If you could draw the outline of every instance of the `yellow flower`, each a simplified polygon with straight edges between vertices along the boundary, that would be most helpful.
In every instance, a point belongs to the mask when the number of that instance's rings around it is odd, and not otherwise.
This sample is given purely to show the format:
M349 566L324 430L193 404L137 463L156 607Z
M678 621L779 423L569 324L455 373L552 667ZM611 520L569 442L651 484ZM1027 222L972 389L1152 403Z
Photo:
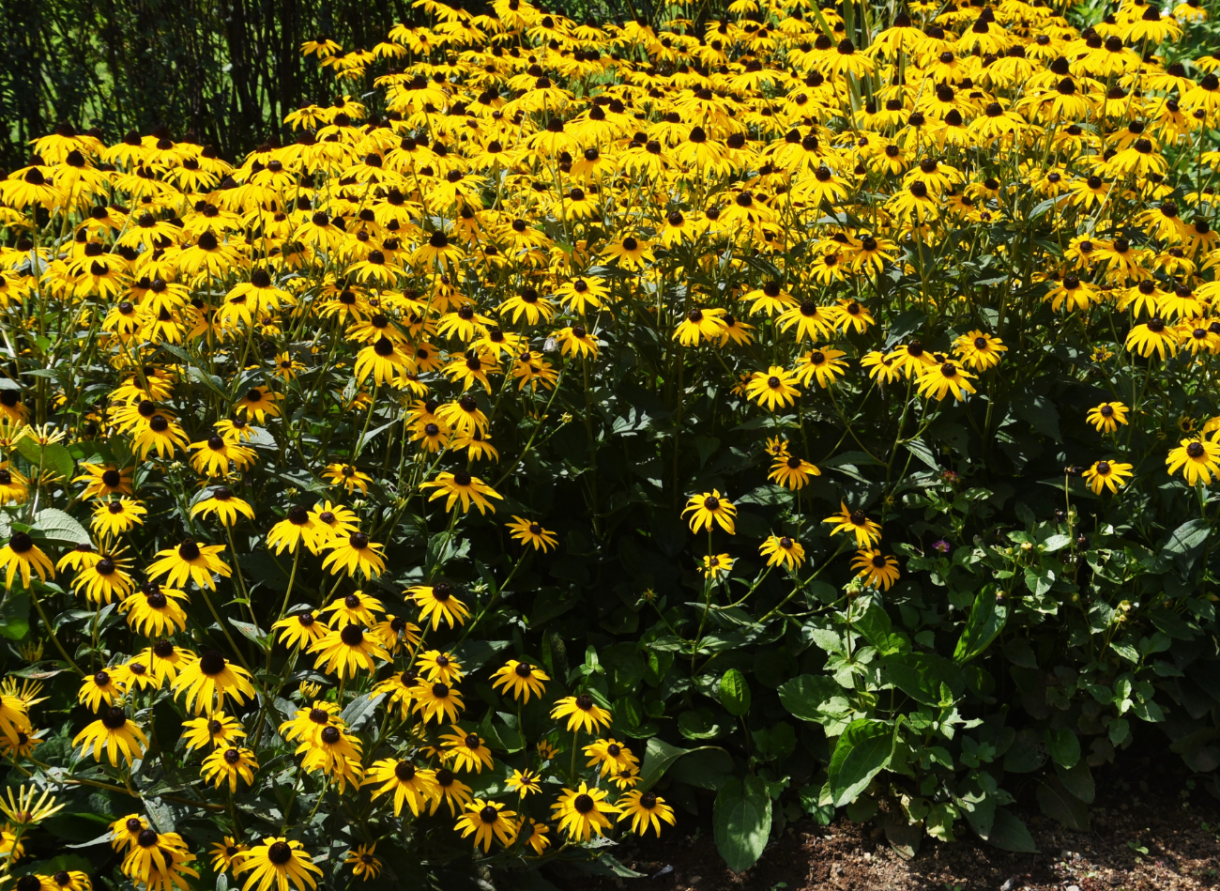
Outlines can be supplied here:
M570 840L586 842L594 832L599 836L612 827L607 815L620 813L620 809L604 800L608 794L604 789L590 788L582 781L577 789L564 789L556 803L551 806L555 816L559 822L559 829L567 834Z
M1132 464L1102 460L1095 463L1084 471L1083 475L1094 493L1100 495L1104 489L1108 489L1112 493L1117 493L1117 489L1126 485L1126 479L1132 475Z
M454 828L460 831L463 837L468 837L473 834L475 846L481 845L485 853L489 851L494 837L504 848L510 846L516 835L517 827L515 820L516 812L507 809L503 803L476 798L465 806L464 814L456 821Z
M1171 475L1181 471L1188 485L1193 486L1201 482L1205 485L1211 485L1213 475L1220 475L1220 445L1210 440L1195 440L1183 439L1178 446L1170 451L1166 460L1167 470Z
M853 533L859 547L866 548L878 542L881 536L881 526L868 518L862 509L850 511L842 501L840 513L827 518L822 522L835 524L835 528L831 530L832 536L841 532Z
M760 406L770 411L792 405L800 393L799 389L792 385L795 375L787 371L781 366L771 366L767 373L759 372L752 374L746 388L748 398L755 399Z
M793 571L803 564L805 557L803 546L788 536L777 536L773 535L764 541L760 548L760 555L768 557L768 566L784 566Z
M1128 409L1122 402L1104 402L1088 410L1086 417L1087 422L1093 425L1097 431L1101 433L1112 434L1116 432L1119 425L1128 425L1127 415Z
M243 885L243 891L247 891L256 886L264 891L274 884L280 891L284 891L290 882L298 891L317 888L317 877L322 877L322 870L316 866L300 842L279 837L266 837L257 845L250 849L233 868L234 876L249 873Z
M502 689L506 693L511 693L514 699L528 703L531 694L541 699L545 691L545 683L551 677L535 666L514 659L510 660L493 674L493 689Z
M513 538L524 544L532 545L536 549L544 552L557 546L557 540L554 532L544 529L539 523L513 515L513 522L505 524Z
M899 578L898 562L895 557L883 554L880 550L872 548L864 548L857 552L852 562L852 568L857 571L857 577L863 579L865 584L881 587L884 590L888 590Z
M676 825L676 820L672 808L666 804L664 800L651 791L643 792L633 790L625 793L616 804L621 812L618 818L619 823L630 819L632 831L642 836L651 828L659 837L662 821L671 825Z
M553 720L567 719L566 731L573 732L581 729L590 734L595 734L603 728L610 725L612 719L610 711L597 705L590 694L582 693L575 696L564 697L556 701L550 715Z
M376 843L369 845L360 845L355 849L347 851L344 859L344 863L352 866L353 876L358 877L365 881L377 878L380 873L382 866L381 862L375 855Z
M736 512L735 506L717 490L691 496L681 514L685 516L688 512L692 514L689 521L692 532L697 532L705 528L710 531L715 523L730 534L735 534L734 519Z

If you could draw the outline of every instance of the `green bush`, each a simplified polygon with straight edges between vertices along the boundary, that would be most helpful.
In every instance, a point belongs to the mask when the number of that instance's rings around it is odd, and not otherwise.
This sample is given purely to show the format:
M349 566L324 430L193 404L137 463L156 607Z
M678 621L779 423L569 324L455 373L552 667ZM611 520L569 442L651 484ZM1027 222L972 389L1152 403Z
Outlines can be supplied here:
M287 134L230 163L199 141L157 133L109 142L67 126L35 140L33 161L2 180L0 450L3 684L0 731L12 803L0 853L18 891L99 883L146 888L362 883L452 887L502 869L509 885L554 862L627 877L611 845L711 813L718 849L734 871L750 868L772 834L798 818L876 820L901 854L971 833L1007 851L1030 851L1034 841L1010 805L1024 788L1054 820L1087 829L1096 769L1143 735L1175 754L1220 794L1220 661L1215 613L1220 426L1214 177L1220 97L1215 56L1173 63L1198 11L1126 4L1082 33L1050 6L934 8L922 3L892 21L871 7L734 3L722 24L681 3L622 26L584 26L509 0L481 19L426 1L415 24L359 50L311 40L303 47L345 98L289 111Z

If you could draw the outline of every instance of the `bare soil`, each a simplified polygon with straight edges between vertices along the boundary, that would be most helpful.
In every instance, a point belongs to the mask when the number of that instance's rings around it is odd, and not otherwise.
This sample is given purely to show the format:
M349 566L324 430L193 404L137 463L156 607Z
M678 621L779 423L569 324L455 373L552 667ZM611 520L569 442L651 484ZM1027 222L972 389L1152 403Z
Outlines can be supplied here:
M1039 849L1037 854L1011 854L990 847L969 836L947 845L926 837L916 858L904 861L889 847L880 828L839 818L827 827L805 820L788 826L767 848L757 865L739 876L728 870L716 853L709 818L679 820L679 829L658 840L651 838L619 847L615 852L621 862L648 877L625 879L553 874L547 878L563 891L785 891L1063 891L1187 891L1220 887L1220 804L1193 782L1174 756L1133 758L1123 764L1096 771L1098 792L1090 832L1075 832L1038 813L1035 801L1020 800L1015 810L1027 823Z

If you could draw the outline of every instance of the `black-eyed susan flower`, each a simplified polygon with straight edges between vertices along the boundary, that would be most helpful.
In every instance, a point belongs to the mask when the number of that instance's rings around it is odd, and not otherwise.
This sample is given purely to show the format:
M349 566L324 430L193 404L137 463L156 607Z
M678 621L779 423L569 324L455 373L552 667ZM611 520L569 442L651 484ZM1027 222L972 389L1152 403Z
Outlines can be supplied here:
M1132 464L1106 460L1101 460L1096 462L1084 471L1083 476L1094 493L1100 495L1104 489L1108 489L1112 494L1117 494L1118 488L1125 486L1128 478L1132 475Z
M44 552L34 544L33 539L25 532L14 533L9 541L0 551L0 568L5 571L5 590L11 589L14 576L19 574L24 588L29 588L32 573L37 575L40 580L44 581L55 576L55 568Z
M689 498L682 515L690 514L689 523L692 532L698 532L702 529L712 530L716 524L731 535L735 533L734 519L736 514L736 507L717 490L695 495Z
M376 636L367 634L362 625L348 624L341 628L334 628L310 645L308 652L317 654L316 667L327 674L337 674L340 679L363 671L371 674L375 671L377 661L390 661L389 657Z
M705 578L721 578L726 575L733 569L734 559L728 554L722 554L706 555L700 560L700 570Z
M880 550L873 548L861 548L853 558L852 567L857 573L857 577L863 579L865 584L879 587L887 591L899 578L898 560L893 555L884 555Z
M219 874L228 872L231 867L249 850L249 846L243 842L238 841L234 836L227 835L220 842L212 843L211 854L211 864L213 871Z
M218 789L227 781L231 793L236 793L239 777L248 786L254 783L254 772L259 768L252 749L235 747L216 747L203 761L200 775Z
M367 494L372 478L349 464L336 463L325 466L321 476L334 486L342 486L349 495L354 491L358 490L363 494Z
M1213 475L1220 476L1220 445L1209 439L1185 439L1180 442L1179 446L1171 449L1166 459L1167 470L1171 475L1180 472L1189 486L1194 486L1201 482L1205 485L1211 485Z
M531 545L535 550L539 550L544 552L557 546L557 540L554 532L545 529L537 522L513 515L513 521L505 524L510 531L510 536L524 545Z
M417 767L412 761L389 758L374 762L366 772L363 782L363 786L375 786L371 795L372 800L393 793L393 812L396 817L400 815L405 804L417 818L429 805L440 797L434 770Z
M326 635L330 630L329 626L318 619L312 611L297 612L272 624L272 631L279 631L278 641L291 649L304 650Z
M380 859L375 856L376 843L369 845L359 845L354 849L347 851L344 857L344 863L352 867L352 876L368 881L377 878L381 871L382 865Z
M104 538L118 537L132 530L138 525L143 525L143 517L147 514L147 510L141 503L129 498L121 497L110 501L101 503L95 506L90 525L93 530Z
M102 706L110 707L114 703L115 699L122 696L124 688L112 678L111 673L105 670L101 670L91 675L86 676L78 693L78 701L88 707L95 713L101 710Z
M198 877L198 872L187 864L197 858L188 851L185 841L176 833L159 833L151 829L143 829L136 836L121 866L122 872L134 882L140 883L149 888L188 888L187 877Z
M594 832L601 837L612 825L608 816L620 813L620 809L606 800L608 793L604 789L592 788L582 781L577 789L564 789L556 803L550 806L561 830L573 841L587 842Z
M377 624L380 615L384 613L384 608L380 600L362 591L355 591L334 600L318 612L319 617L329 615L327 622L334 627L340 628L349 624L359 624L371 628Z
M185 593L179 590L163 587L152 581L144 585L139 593L133 594L120 601L119 610L125 614L128 625L139 634L148 637L170 636L186 628L186 614L179 601L187 600Z
M423 676L427 682L443 681L448 684L459 684L464 675L460 662L450 653L435 649L431 649L416 655L414 666Z
M28 497L29 489L29 479L12 467L6 461L0 464L0 504L10 503L15 504L23 504Z
M974 376L953 362L945 362L937 364L925 366L920 373L917 380L919 393L926 397L942 400L951 393L956 401L961 401L966 393L976 393L975 389L971 381Z
M545 823L541 823L531 818L527 818L518 835L536 856L542 856L550 844L549 835L549 828Z
M188 719L181 723L184 731L182 738L188 749L195 750L213 747L230 748L240 745L239 741L248 735L238 719L221 711L216 711L209 715Z
M846 373L848 367L846 362L842 357L846 354L842 351L833 349L827 347L808 351L798 358L794 372L795 378L807 387L815 380L821 389L831 386Z
M499 499L503 497L482 480L463 470L452 472L442 472L432 481L421 484L422 489L435 488L428 501L446 498L445 510L450 511L460 500L462 512L467 512L472 503L479 509L480 514L495 513L495 508L488 499L492 498Z
M434 720L440 723L456 723L464 707L463 694L453 686L438 681L431 683L421 682L414 689L414 710L420 714L426 724Z
M808 482L811 476L821 476L821 471L815 465L795 455L785 454L776 456L767 478L793 491L797 491L803 488Z
M523 800L532 794L540 793L542 789L541 776L532 770L514 770L505 782L506 787L516 792Z
M255 696L255 691L248 671L231 663L220 651L208 650L184 664L172 684L174 696L184 696L184 705L197 713L211 713L222 706L227 699L239 706Z
M147 574L151 581L166 576L166 582L175 589L183 587L187 582L192 580L201 587L215 590L214 573L228 579L232 569L218 557L226 548L222 545L199 545L193 538L184 538L178 547L159 551L156 556L160 558L148 567Z
M436 630L443 621L451 628L464 623L470 617L470 613L463 601L456 597L449 583L439 582L430 586L424 585L411 587L406 594L421 609L420 622L427 624L430 620L432 629Z
M767 372L756 372L752 374L746 388L746 393L749 398L757 401L758 405L771 411L792 405L801 393L793 384L797 375L787 371L781 366L771 366Z
M850 510L841 501L841 509L839 513L825 519L824 523L835 524L830 534L848 533L853 534L859 548L867 548L878 542L881 536L881 528L879 524L869 519L862 509Z
M1003 353L1008 349L1000 339L988 333L976 329L960 336L954 342L955 350L965 366L973 371L983 371L998 365Z
M490 769L494 769L494 762L489 749L482 738L476 733L463 731L459 726L451 725L451 734L441 735L440 740L445 747L441 756L443 761L458 772L468 772L472 770L480 774L484 766Z
M429 802L429 814L435 814L439 809L442 803L446 805L451 816L456 816L459 810L463 809L473 800L470 787L461 782L450 769L443 767L435 770L435 780L438 794Z
M586 763L586 767L597 767L601 776L605 777L615 773L638 768L639 760L627 745L612 738L605 740L597 740L583 748L583 752L590 760Z
M541 699L545 691L546 682L550 680L550 676L533 664L512 659L493 674L493 688L512 695L514 699L528 703L531 694Z
M1093 425L1099 433L1112 434L1116 432L1119 426L1128 424L1127 416L1128 410L1127 406L1120 402L1104 402L1088 410L1086 417L1087 422Z
M1127 336L1125 343L1126 349L1148 359L1155 354L1162 360L1177 354L1180 334L1177 327L1167 324L1161 317L1153 317L1146 322L1133 326Z
M98 554L98 559L84 563L72 583L74 591L85 596L89 601L99 604L108 604L117 599L121 601L129 597L135 588L135 583L128 571L131 567L131 560L111 553Z
M642 837L651 828L659 837L662 822L676 826L676 819L672 808L661 798L653 792L633 790L623 794L616 803L619 812L618 823L630 820L631 830Z
M117 766L119 757L130 767L133 760L141 758L149 742L143 731L129 719L123 709L113 706L104 712L100 718L92 722L73 738L73 747L81 746L83 752L89 752L95 761L101 761L103 750L111 766Z
M556 701L550 713L551 718L557 721L567 718L566 731L573 732L583 729L586 733L593 734L610 725L612 718L610 711L598 705L589 693L581 693L577 695L564 697Z
M767 538L760 547L760 555L768 558L768 566L785 566L790 570L794 570L803 564L805 557L804 547L794 539L788 536L780 536L772 535Z
M189 444L189 451L193 452L190 458L191 465L198 473L211 477L222 477L230 474L230 464L239 471L247 470L257 459L254 450L239 443L230 441L218 433L214 433L208 439Z
M192 518L199 516L205 518L215 516L225 527L234 525L242 515L253 521L255 512L249 503L234 495L232 489L226 486L220 486L211 491L210 496L198 501L191 507L190 514Z
M474 836L474 844L482 847L485 853L489 851L494 839L504 847L511 845L517 834L516 812L507 809L503 803L490 800L476 798L465 805L463 813L456 822L454 828L461 832L462 837Z
M346 573L350 578L359 572L366 579L374 579L386 570L382 544L371 541L366 533L354 532L346 538L332 538L328 543L329 550L321 565L335 575Z
M243 884L243 891L249 891L254 887L266 890L274 884L280 891L284 891L290 883L297 891L316 888L323 871L312 862L312 860L299 841L273 836L264 839L257 845L252 847L233 868L234 875L239 876L248 873Z

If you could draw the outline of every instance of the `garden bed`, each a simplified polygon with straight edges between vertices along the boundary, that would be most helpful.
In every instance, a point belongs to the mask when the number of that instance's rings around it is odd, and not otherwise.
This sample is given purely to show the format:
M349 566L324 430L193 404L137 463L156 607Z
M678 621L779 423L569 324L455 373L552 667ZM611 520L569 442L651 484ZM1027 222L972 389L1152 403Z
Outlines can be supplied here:
M948 846L927 840L914 860L904 860L888 845L880 828L841 817L825 827L808 820L791 825L769 845L757 865L739 876L728 870L716 855L709 821L680 823L687 830L659 841L651 838L624 850L621 862L646 876L639 880L604 878L555 881L561 891L604 891L620 887L638 891L728 891L732 889L806 891L817 889L927 891L1048 891L1075 888L1079 891L1183 891L1220 887L1220 805L1173 763L1159 763L1151 757L1130 757L1098 777L1098 804L1092 809L1092 831L1076 833L1039 814L1032 793L1017 809L1033 834L1040 853L1029 855L1001 851L968 838Z

